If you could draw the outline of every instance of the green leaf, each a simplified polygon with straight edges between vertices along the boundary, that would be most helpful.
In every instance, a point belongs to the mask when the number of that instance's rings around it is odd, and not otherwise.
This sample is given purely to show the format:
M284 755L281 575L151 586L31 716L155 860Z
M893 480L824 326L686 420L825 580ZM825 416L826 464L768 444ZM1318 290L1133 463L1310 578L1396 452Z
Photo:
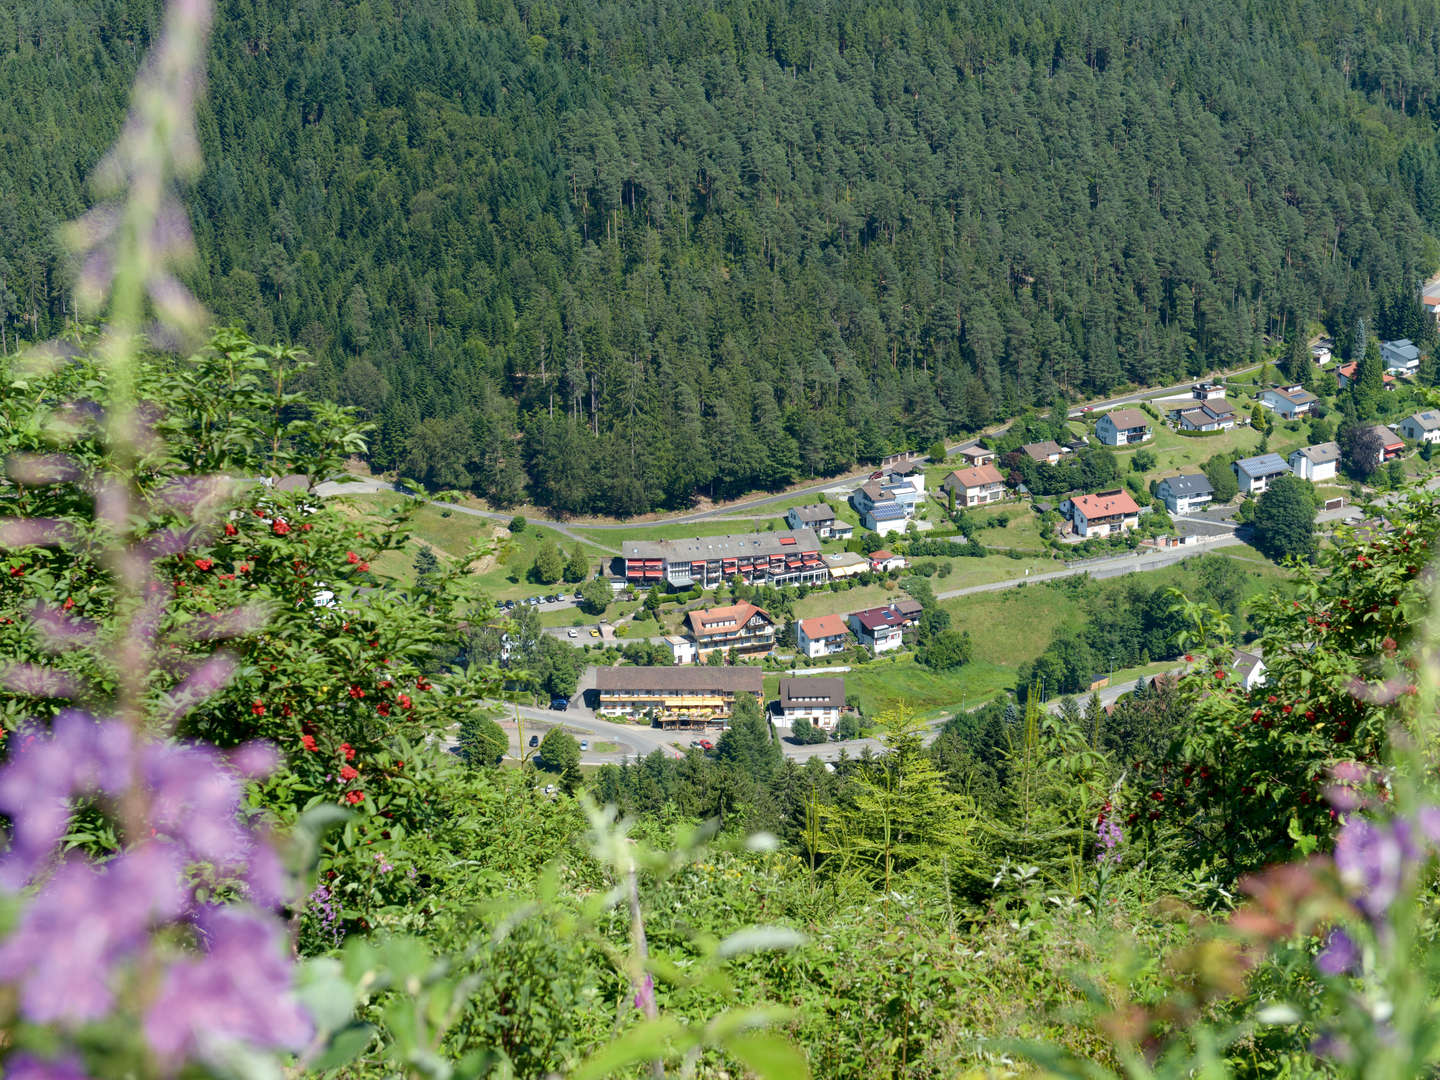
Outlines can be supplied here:
M334 958L316 958L307 961L300 969L298 981L298 995L320 1031L325 1032L341 1029L351 1018L354 1007L354 988L346 981L340 961Z
M674 1018L661 1017L654 1020L641 1023L595 1053L570 1074L570 1080L600 1080L634 1063L662 1058L674 1043L681 1043L683 1049L695 1044L695 1036L686 1025Z
M343 1066L358 1057L373 1040L376 1030L372 1025L364 1023L353 1023L334 1033L323 1053L309 1063L311 1072L323 1072Z
M723 940L717 948L716 955L723 958L761 951L784 950L795 948L805 943L806 939L800 932L784 927L752 927L737 931Z
M801 1080L810 1076L807 1059L794 1044L776 1034L752 1034L739 1036L724 1044L724 1049L737 1058L745 1067L763 1080Z

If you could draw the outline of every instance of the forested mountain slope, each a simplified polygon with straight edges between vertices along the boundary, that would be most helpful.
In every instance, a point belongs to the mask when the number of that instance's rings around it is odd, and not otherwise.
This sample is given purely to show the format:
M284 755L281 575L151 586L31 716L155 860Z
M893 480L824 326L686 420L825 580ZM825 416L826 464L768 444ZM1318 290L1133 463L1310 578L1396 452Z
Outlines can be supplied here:
M1260 339L1322 314L1338 328L1411 290L1435 262L1440 199L1434 120L1440 109L1440 4L1306 0L1284 5L1193 2L795 0L509 3L499 0L220 0L202 128L207 170L191 200L200 255L193 284L217 316L305 345L321 360L318 391L361 405L380 425L375 462L438 484L469 485L503 505L526 495L562 511L636 512L835 470L860 457L977 426L1032 402L1187 374L1252 354ZM0 10L0 321L9 340L56 333L69 315L69 275L53 229L85 205L85 178L114 127L157 12L143 0L76 0Z

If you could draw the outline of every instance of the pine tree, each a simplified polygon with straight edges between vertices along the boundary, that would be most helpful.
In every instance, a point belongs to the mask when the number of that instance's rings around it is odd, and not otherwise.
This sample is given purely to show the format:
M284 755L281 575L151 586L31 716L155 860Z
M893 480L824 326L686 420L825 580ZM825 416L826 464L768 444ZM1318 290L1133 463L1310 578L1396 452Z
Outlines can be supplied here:
M537 553L533 569L533 576L538 583L552 585L560 581L564 573L565 563L557 543L552 539L547 538L541 545Z
M417 552L412 564L417 586L422 589L429 587L431 580L440 570L439 562L432 549L427 545L422 545Z
M571 583L579 583L585 581L589 574L589 563L580 545L576 544L564 568L564 581Z

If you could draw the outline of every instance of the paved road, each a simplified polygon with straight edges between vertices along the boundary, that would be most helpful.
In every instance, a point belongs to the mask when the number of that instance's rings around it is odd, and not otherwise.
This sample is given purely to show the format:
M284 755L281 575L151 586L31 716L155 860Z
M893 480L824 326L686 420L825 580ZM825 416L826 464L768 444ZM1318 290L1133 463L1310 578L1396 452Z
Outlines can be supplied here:
M808 485L775 494L749 498L703 510L664 515L650 519L625 522L562 521L544 518L529 518L535 523L552 529L573 540L581 540L612 554L619 554L618 550L577 534L573 530L581 527L589 532L633 530L658 525L698 523L709 519L727 517L742 518L747 510L847 486L867 477L874 470L866 467ZM1188 392L1193 380L1171 386L1142 390L1128 395L1087 403L1071 410L1069 418L1078 418L1090 412ZM326 482L316 487L318 495L360 494L399 490L393 484L370 476L346 483ZM508 522L513 514L481 510L457 504L435 501L435 505L456 513L498 522ZM979 438L1002 434L1009 429L1010 420L946 446L950 452L976 443ZM1258 365L1250 365L1211 377L1240 374L1257 369Z

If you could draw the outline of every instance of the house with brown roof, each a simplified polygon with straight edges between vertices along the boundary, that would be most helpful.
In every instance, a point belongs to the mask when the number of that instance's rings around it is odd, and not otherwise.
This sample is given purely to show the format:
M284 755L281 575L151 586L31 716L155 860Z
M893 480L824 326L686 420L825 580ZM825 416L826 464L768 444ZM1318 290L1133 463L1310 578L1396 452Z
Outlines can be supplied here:
M798 621L796 625L797 650L807 658L814 659L840 652L849 647L853 640L844 617L838 614L829 614Z
M1102 443L1109 446L1126 446L1142 442L1150 437L1150 417L1138 409L1123 408L1104 413L1096 423L1096 434Z
M1273 387L1262 391L1259 400L1261 404L1286 420L1294 420L1301 416L1311 413L1318 402L1318 398L1298 385L1283 387Z
M893 606L882 606L851 613L847 619L859 642L877 654L901 648L903 630L907 623L905 617Z
M840 677L823 678L782 678L779 683L778 711L782 725L793 727L796 719L805 718L813 725L827 731L833 731L846 704L844 679Z
M775 621L762 609L748 602L741 602L727 606L691 611L687 614L687 634L695 643L698 657L701 661L717 650L724 654L750 654L769 651L774 646L775 632Z
M1120 489L1072 497L1066 504L1077 535L1083 537L1106 536L1127 531L1138 524L1139 508L1129 493Z
M884 573L894 570L900 570L906 568L907 562L904 557L883 549L870 553L870 568L877 573Z
M948 494L953 491L958 505L965 507L979 506L999 501L1006 496L1004 477L995 466L987 465L953 471L942 481L941 488Z
M964 459L967 466L972 467L993 464L996 459L996 453L978 444L972 446L963 447L956 451L956 454Z
M822 539L829 538L836 521L834 511L825 502L790 508L785 519L791 529L811 529Z
M1372 429L1380 440L1379 463L1384 463L1398 458L1404 451L1404 441L1395 431L1385 425L1374 425Z
M1040 442L1022 445L1020 451L1038 463L1058 464L1066 450L1053 440L1046 440Z
M1236 414L1233 406L1226 400L1221 398L1202 402L1192 409L1180 411L1177 417L1180 427L1185 430L1208 431L1228 430L1236 425Z
M654 723L666 728L701 728L728 723L738 696L750 694L758 705L763 705L763 671L755 666L714 667L704 666L674 667L651 667L624 665L617 667L601 667L596 672L597 713L650 719Z

